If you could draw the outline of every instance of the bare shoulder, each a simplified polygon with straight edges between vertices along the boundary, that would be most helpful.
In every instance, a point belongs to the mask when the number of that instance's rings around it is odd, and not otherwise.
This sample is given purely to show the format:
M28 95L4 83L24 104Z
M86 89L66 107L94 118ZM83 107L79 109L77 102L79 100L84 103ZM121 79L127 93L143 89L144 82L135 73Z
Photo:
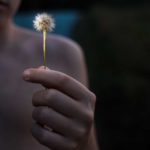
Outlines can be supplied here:
M54 54L58 56L63 60L67 62L67 61L71 63L76 62L76 63L79 62L79 63L83 61L84 61L83 54L82 50L79 44L72 40L68 38L62 36L56 35L49 35L47 41L48 46L47 44L47 46L52 50Z
M82 49L79 44L74 41L70 39L59 35L49 34L47 38L47 64L51 69L55 69L56 70L61 71L75 78L84 84L87 85L87 78L85 61L84 56ZM29 49L31 49L33 50L29 52L36 53L40 53L37 55L41 55L42 45L43 40L42 39L42 34L34 32L24 29L19 29L19 37L20 37L24 40L25 46L26 48L28 45ZM41 49L38 51L36 50Z
M68 69L67 73L77 79L84 84L87 85L87 77L85 61L84 55L82 49L80 45L74 41L68 38L58 35L50 35L47 40L48 46L53 52L54 56L56 59L56 61L60 61L58 63L61 67L60 69L62 72L61 68L66 68L67 71Z

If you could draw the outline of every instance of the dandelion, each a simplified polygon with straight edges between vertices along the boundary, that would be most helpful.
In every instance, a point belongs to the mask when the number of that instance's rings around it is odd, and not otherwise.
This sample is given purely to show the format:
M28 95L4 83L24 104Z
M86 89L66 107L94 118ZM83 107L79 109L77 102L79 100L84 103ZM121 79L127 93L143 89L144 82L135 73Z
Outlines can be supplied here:
M49 32L53 31L53 30L55 27L54 19L49 15L45 13L41 13L43 14L38 14L35 18L34 22L33 20L33 25L36 30L40 32L43 32L43 53L44 65L46 69L46 42L47 32L51 31Z

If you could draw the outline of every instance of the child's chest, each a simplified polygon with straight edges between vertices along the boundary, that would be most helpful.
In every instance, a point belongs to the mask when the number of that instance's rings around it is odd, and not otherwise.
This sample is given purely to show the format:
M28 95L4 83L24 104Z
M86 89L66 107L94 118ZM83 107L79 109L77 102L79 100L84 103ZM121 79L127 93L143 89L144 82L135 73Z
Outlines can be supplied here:
M14 129L12 130L21 130L17 127L21 127L23 132L24 131L31 125L31 119L33 107L32 106L32 97L33 93L40 87L37 85L33 85L22 80L22 73L26 67L27 63L22 64L21 61L18 61L13 58L9 57L8 58L0 57L0 124L0 128L4 127L2 130L6 130L4 128L9 128L8 126L15 126L13 127ZM7 124L7 127L5 125Z

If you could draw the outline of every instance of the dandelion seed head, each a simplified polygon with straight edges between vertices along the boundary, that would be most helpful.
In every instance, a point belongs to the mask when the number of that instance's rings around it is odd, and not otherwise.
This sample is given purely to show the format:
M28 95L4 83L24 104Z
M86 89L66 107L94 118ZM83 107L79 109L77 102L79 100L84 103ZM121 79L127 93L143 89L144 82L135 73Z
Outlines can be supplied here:
M45 30L48 32L49 31L53 31L53 30L55 26L54 19L52 18L53 17L45 13L41 13L43 14L38 14L35 18L34 22L33 20L33 25L36 30L41 32Z

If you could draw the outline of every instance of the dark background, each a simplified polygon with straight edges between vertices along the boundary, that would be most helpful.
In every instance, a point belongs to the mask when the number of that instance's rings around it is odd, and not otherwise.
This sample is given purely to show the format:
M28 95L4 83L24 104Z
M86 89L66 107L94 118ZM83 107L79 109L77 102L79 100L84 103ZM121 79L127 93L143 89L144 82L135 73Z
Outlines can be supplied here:
M22 0L22 5L21 3L20 11L26 11L35 9L39 10L40 9L52 9L50 10L57 9L75 9L82 10L90 8L93 4L100 2L104 4L115 6L122 6L120 7L129 6L142 5L146 3L149 3L149 0L32 0L34 1L26 0Z
M97 99L95 121L98 140L101 150L149 150L150 132L150 41L150 4L149 0L103 0L99 1L93 0L37 0L34 2L27 0L23 0L19 11L15 18L17 24L27 28L32 29L32 21L34 16L33 12L36 12L45 10L53 14L53 15L56 20L56 26L55 33L64 35L78 42L82 46L86 59L88 69L90 84L90 89L97 95Z

